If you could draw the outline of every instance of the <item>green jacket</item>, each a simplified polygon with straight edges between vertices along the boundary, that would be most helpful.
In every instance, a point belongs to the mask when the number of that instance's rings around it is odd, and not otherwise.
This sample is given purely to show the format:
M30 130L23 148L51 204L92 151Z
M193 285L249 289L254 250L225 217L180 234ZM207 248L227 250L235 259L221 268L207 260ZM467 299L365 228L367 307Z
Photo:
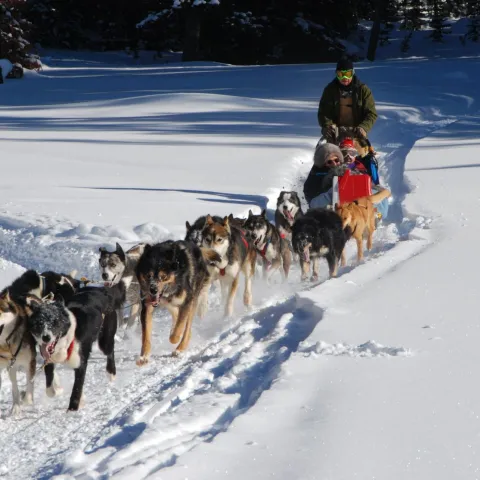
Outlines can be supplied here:
M353 93L352 91L353 116L356 127L362 127L367 133L372 128L377 118L375 103L372 93L368 86L360 82L355 75L352 81ZM339 126L337 123L339 112L340 88L336 78L326 86L320 100L318 112L318 124L323 128L333 124Z

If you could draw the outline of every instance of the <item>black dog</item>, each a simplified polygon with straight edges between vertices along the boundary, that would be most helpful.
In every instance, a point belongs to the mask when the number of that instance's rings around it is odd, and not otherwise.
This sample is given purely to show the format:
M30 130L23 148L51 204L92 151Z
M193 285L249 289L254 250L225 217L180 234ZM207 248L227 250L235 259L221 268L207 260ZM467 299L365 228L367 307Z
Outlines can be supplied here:
M180 352L186 349L190 341L192 321L198 306L203 313L206 309L211 278L208 269L209 263L222 261L220 257L214 250L199 247L191 241L173 241L169 240L152 246L147 245L137 265L136 272L140 285L142 296L141 322L142 328L142 341L141 354L137 361L138 366L144 365L148 362L151 349L151 338L153 318L153 309L159 305L166 307L171 314L173 322L170 337L170 342L177 345L176 351Z
M316 208L308 211L294 223L292 231L292 240L294 251L299 255L300 265L302 272L302 280L307 280L310 269L310 259L313 258L313 273L311 278L312 282L318 280L318 265L320 257L325 257L328 263L330 276L333 277L337 275L338 263L341 258L343 266L345 263L343 252L345 245L351 234L351 229L348 227L344 230L342 226L342 221L339 215L333 211L320 208Z
M55 297L59 295L67 302L77 291L81 287L81 282L70 275L55 273L57 272L47 271L40 274L33 270L27 270L8 287L3 290L0 295L4 294L7 290L11 298L18 298L23 297L29 294L42 298L50 294Z
M55 375L54 367L55 363L64 363L75 369L75 380L70 399L68 410L77 410L82 406L83 394L83 388L87 365L94 341L98 340L99 347L107 357L107 364L106 369L112 381L116 374L116 370L114 354L114 339L117 328L117 321L116 310L124 303L128 281L132 279L124 277L118 284L110 288L102 287L87 287L82 289L65 304L63 299L52 301L43 302L32 297L27 297L28 330L34 338L40 348L40 352L46 363L45 369L47 396L54 396L59 393L59 385Z

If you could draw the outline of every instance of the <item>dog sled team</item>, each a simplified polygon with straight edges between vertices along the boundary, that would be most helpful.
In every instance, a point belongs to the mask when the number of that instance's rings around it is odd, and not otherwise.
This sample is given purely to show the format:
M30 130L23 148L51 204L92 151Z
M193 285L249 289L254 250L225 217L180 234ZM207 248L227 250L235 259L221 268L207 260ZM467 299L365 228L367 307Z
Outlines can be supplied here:
M140 244L125 252L118 243L114 252L100 247L99 268L102 281L100 286L64 273L27 271L0 293L0 369L7 369L12 384L13 414L18 413L22 403L32 404L35 373L43 368L48 396L58 396L62 391L55 369L55 364L64 364L74 369L74 382L67 410L77 411L84 403L83 389L89 357L95 341L106 357L106 373L111 380L116 376L115 337L119 323L127 327L134 325L139 314L142 334L141 351L136 363L140 366L148 363L151 350L153 314L156 307L165 307L173 318L169 341L176 346L175 354L184 351L190 343L192 321L196 315L201 318L207 313L209 292L213 283L220 285L226 316L232 316L236 294L243 276L243 302L246 307L253 305L252 289L257 263L261 265L264 280L270 282L274 274L281 274L284 280L288 278L293 260L299 262L302 281L319 279L320 259L326 260L330 277L336 277L339 264L345 265L345 245L351 237L357 244L357 261L363 259L363 239L367 238L367 250L372 247L372 237L379 217L387 214L389 191L379 186L377 164L365 135L377 117L369 89L354 78L352 64L341 60L337 66L337 80L327 86L320 102L319 119L324 137L315 150L313 166L304 185L304 194L310 208L304 213L297 192L282 191L278 197L274 224L268 220L265 209L259 214L249 213L247 218L202 216L193 223L186 222L186 240L169 240L154 245ZM373 183L372 192L348 202L334 196L335 179L346 175L347 171L354 176L363 176ZM26 392L21 396L17 382L17 372L21 367L27 372ZM37 346L44 363L37 369ZM342 95L349 85L353 88L350 96ZM126 306L130 307L130 314L125 320L123 314Z

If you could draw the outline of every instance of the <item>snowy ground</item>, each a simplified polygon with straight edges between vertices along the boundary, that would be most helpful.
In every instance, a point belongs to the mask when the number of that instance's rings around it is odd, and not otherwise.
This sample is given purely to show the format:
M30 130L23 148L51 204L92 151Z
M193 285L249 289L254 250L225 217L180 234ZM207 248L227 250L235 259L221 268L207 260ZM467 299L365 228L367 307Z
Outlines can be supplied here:
M139 333L133 329L117 344L118 374L114 384L106 384L104 358L96 351L87 372L86 407L76 414L65 414L73 378L72 371L60 370L66 394L53 400L46 397L41 376L36 379L35 406L25 408L19 418L7 417L11 402L10 386L4 371L1 398L0 474L9 479L27 478L206 479L218 478L347 479L357 478L426 479L479 478L479 390L476 384L480 330L476 316L476 289L473 244L478 223L478 162L480 123L476 79L480 69L478 58L427 61L409 60L358 65L357 73L373 90L380 117L370 138L381 155L382 175L394 194L390 223L377 232L373 250L360 267L351 261L338 278L310 288L300 285L298 267L286 285L255 284L253 312L244 312L239 302L235 319L223 321L216 296L212 296L212 311L203 322L195 321L190 351L180 359L170 357L168 316L159 311L155 321L152 363L140 370L133 362L140 349ZM7 284L24 268L72 270L95 278L98 247L183 237L185 221L206 213L227 214L268 207L270 216L280 189L299 188L311 164L311 153L320 133L316 123L317 98L334 73L331 65L235 67L212 64L128 67L109 60L104 64L53 57L44 72L2 85L4 102L0 109L0 149L6 170L0 181L0 288Z

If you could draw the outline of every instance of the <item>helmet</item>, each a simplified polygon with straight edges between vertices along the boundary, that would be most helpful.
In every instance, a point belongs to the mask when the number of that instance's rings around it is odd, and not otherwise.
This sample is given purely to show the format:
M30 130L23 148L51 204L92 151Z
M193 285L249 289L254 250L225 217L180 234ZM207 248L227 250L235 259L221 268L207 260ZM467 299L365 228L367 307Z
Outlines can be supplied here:
M349 137L345 137L341 142L339 146L340 148L340 149L344 150L351 149L355 149L355 145L353 139Z

